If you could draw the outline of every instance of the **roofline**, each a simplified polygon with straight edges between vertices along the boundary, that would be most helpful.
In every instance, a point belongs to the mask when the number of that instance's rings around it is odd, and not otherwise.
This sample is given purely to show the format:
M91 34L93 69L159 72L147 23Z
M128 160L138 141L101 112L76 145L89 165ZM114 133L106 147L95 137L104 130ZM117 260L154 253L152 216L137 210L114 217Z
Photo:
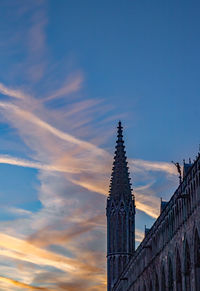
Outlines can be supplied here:
M151 237L152 233L159 227L161 222L171 209L170 205L175 202L178 198L179 194L179 192L182 192L182 188L186 185L184 185L188 177L191 173L194 168L196 167L197 163L200 159L200 153L198 153L198 155L190 168L180 184L179 185L172 196L164 209L160 214L150 229L147 234L142 241L136 250L133 256L127 265L124 270L120 275L120 276L114 286L114 291L117 286L118 286L120 282L120 278L124 276L127 271L129 267L132 263L140 254L143 249L143 248L147 243Z

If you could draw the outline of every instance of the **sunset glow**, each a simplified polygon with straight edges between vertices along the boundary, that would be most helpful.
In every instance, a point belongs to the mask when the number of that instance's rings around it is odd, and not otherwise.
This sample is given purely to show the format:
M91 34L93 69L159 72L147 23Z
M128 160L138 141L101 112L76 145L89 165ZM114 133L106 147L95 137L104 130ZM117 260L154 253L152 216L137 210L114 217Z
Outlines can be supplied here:
M1 63L0 74L0 125L1 129L0 146L0 193L1 197L0 226L0 290L47 290L52 291L67 290L106 291L106 222L105 211L115 146L117 121L121 120L124 128L124 136L133 191L136 201L136 247L144 238L144 225L150 227L160 213L160 198L168 200L178 185L177 171L171 160L180 161L188 157L185 153L197 154L199 140L195 134L198 121L197 109L199 105L198 84L192 84L200 68L196 66L198 49L191 53L190 58L182 60L180 50L191 50L185 44L185 39L179 30L184 30L184 16L187 11L185 3L178 19L169 13L176 14L179 8L178 1L170 1L165 8L161 7L158 0L153 1L151 5L143 1L85 1L21 0L17 1L3 0L0 4L1 39L0 44ZM190 34L190 41L197 49L199 44L195 37L198 28L194 28L194 36ZM195 73L182 73L182 66L190 67L195 66ZM192 103L185 102L191 95L196 100ZM189 18L199 20L191 16L195 12L191 9ZM183 126L187 113L187 128Z

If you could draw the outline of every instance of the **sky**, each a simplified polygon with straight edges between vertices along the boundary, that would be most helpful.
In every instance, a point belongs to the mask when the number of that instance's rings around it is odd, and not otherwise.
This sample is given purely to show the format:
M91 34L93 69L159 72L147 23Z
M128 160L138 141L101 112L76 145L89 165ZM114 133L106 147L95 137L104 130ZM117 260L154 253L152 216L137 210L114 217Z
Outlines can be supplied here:
M72 291L76 290L99 291L106 290L106 223L105 210L115 145L117 124L120 119L124 128L124 136L136 205L136 245L138 246L144 235L144 226L151 227L160 212L160 198L167 201L178 187L178 177L175 166L170 161L180 162L184 159L194 159L199 150L200 66L199 52L200 48L200 3L196 0L175 0L161 1L127 0L123 1L61 0L0 0L0 202L0 290L29 290Z

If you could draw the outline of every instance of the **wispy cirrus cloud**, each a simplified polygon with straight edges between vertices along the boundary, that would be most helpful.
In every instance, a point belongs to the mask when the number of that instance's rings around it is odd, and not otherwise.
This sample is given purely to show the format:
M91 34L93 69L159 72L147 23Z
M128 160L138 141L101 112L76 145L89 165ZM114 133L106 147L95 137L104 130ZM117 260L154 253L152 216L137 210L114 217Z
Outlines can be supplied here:
M172 163L166 162L152 161L148 161L137 159L139 160L130 160L130 163L129 163L131 170L136 171L142 170L141 171L145 169L147 171L158 171L166 173L170 175L177 175L177 170Z
M135 234L135 238L136 242L140 242L139 243L144 239L144 231L142 231L138 229L136 229Z
M36 6L39 5L33 12L30 19L30 26L27 32L27 53L28 51L27 58L25 64L26 69L28 78L33 82L37 82L43 78L47 64L47 60L46 56L48 53L46 42L46 35L45 30L48 22L47 13L47 9L45 1L41 1L36 4Z
M67 78L67 79L60 88L55 91L49 96L45 98L43 98L43 102L47 102L55 98L65 96L65 97L71 93L76 92L80 90L84 79L83 76L83 74L79 72L80 73L76 73L76 75L73 75Z
M95 153L101 155L105 155L107 154L104 150L99 148L91 143L84 141L81 140L73 136L54 127L48 123L44 121L31 112L26 110L21 109L17 106L13 104L4 102L0 102L0 107L1 107L8 110L13 112L16 116L21 118L30 123L34 124L39 127L49 132L59 138L63 140L79 146L92 151L95 151Z
M30 157L26 159L5 155L0 155L0 162L23 167L31 167L37 169L40 183L38 190L38 197L43 207L35 213L29 213L28 217L19 219L14 222L0 225L0 255L20 261L22 266L26 264L33 264L36 270L54 268L47 276L44 287L54 290L76 290L81 287L85 290L105 290L106 286L105 277L105 220L101 212L104 208L108 187L112 161L112 156L108 151L93 143L96 137L93 129L93 139L83 138L85 129L82 125L82 138L68 126L61 130L57 121L57 116L65 125L72 119L75 124L76 120L70 110L65 112L63 116L61 111L45 107L41 100L37 100L31 95L27 95L21 90L13 91L4 85L4 95L15 97L9 101L0 102L0 113L10 125L15 128L22 141L31 149ZM134 187L137 208L155 219L159 213L159 198L153 193L153 181L142 186L138 185ZM137 160L130 160L131 171L137 175L161 172L166 175L175 176L176 174L170 163L166 163ZM95 102L78 102L73 104L74 114L84 112L89 108L90 112L96 112L95 106L101 106ZM55 271L66 275L52 282L50 278ZM29 283L35 282L39 284L36 274ZM142 240L142 234L137 231L137 241ZM84 116L80 123L84 124ZM63 217L69 217L64 222ZM21 99L15 96L24 96ZM23 230L21 226L23 222Z
M148 192L146 195L140 192L137 192L136 190L136 208L141 211L142 211L147 214L151 217L153 218L157 218L158 217L160 213L160 208L159 210L160 204L160 199L152 195L148 195Z
M44 227L46 228L41 229L35 233L31 235L28 239L29 242L33 244L41 247L42 246L47 246L55 244L59 245L68 243L71 240L83 233L85 233L95 228L101 223L101 225L105 226L103 218L104 218L104 214L100 214L98 215L93 217L74 224L69 228L65 229L65 228L60 229L62 230L55 230L56 226L55 225Z
M5 108L13 112L18 117L20 117L30 123L32 123L40 128L45 130L63 140L78 146L90 152L90 160L84 156L82 161L78 154L79 150L76 152L78 156L78 161L77 168L67 168L67 166L51 165L44 165L40 163L10 158L2 155L0 162L5 163L9 163L15 165L31 167L44 170L74 173L97 172L101 175L101 171L106 171L108 176L112 157L110 154L89 142L78 139L73 136L54 127L39 118L31 112L24 110L13 104L0 102L0 107ZM176 170L173 165L169 163L138 160L130 160L129 162L133 171L162 171L170 175L177 175ZM102 194L107 195L108 183L101 176L101 179L95 179L94 175L90 176L82 175L77 178L67 177L70 181L92 191ZM154 218L158 216L159 211L158 210L159 200L155 197L148 199L149 196L144 195L139 192L137 194L137 205L138 209L143 211ZM83 167L83 164L95 165L91 167ZM99 155L101 159L96 167L95 160L99 160Z
M34 167L40 171L41 185L39 197L44 208L38 213L29 216L22 224L29 224L29 231L35 229L41 228L41 221L44 226L51 221L58 220L58 213L65 211L63 207L66 205L66 199L59 194L60 191L55 181L59 180L64 182L68 177L66 166L74 170L75 164L79 172L86 172L89 166L85 161L90 159L90 151L94 161L95 156L103 156L101 149L89 142L76 138L71 134L67 134L39 118L32 110L36 110L37 106L41 106L39 112L47 113L42 106L33 100L35 106L31 107L31 112L27 109L33 97L24 99L26 100L20 103L15 101L16 97L10 102L1 102L1 112L9 123L16 128L25 143L36 150L35 159L40 160L40 162L22 159L4 155L1 158L0 162L26 167ZM95 286L96 283L104 277L104 266L101 269L95 268L96 260L91 267L89 261L85 263L86 258L81 259L81 255L74 248L73 251L73 256L77 256L76 260L66 256L58 256L54 257L54 252L49 253L28 243L24 242L18 238L15 238L15 231L12 236L1 234L1 255L17 260L21 260L22 265L28 262L44 268L48 266L56 268L63 272L68 272L68 279L63 279L56 283L55 290L63 290L67 286L72 289L77 285L75 278L74 268L72 262L77 262L76 268L83 286L88 290L93 287L97 290L105 289L105 283L97 283L104 287ZM57 240L53 241L49 239L48 244L52 244L63 245L69 238L74 239L84 233L95 229L95 224L87 220L85 226L79 223L79 233L69 227L64 231L56 232ZM76 198L77 194L72 200L72 209L76 209ZM26 253L28 249L30 256L23 256L22 253ZM93 274L93 278L90 278L90 283L87 283L90 275L88 274ZM45 177L51 177L45 183ZM4 241L7 241L7 247L5 248ZM81 272L80 265L84 266ZM58 258L57 265L54 261ZM21 224L17 223L18 229ZM8 228L13 232L12 227ZM81 164L85 167L80 168ZM69 165L67 159L71 162ZM52 228L51 232L56 230ZM59 187L62 185L58 182Z
M25 157L9 155L1 155L0 163L23 167L34 168L38 170L38 179L40 183L37 189L41 207L33 212L13 206L6 211L15 215L15 219L0 222L0 271L1 275L0 282L0 290L26 290L36 286L34 290L41 287L45 290L105 290L106 286L105 277L105 254L104 230L102 235L102 227L92 218L94 213L98 216L99 206L104 204L104 196L89 191L75 183L69 182L73 179L78 180L78 176L83 174L97 175L102 172L105 165L105 160L98 165L98 161L106 152L93 143L91 138L85 138L86 134L90 133L90 128L86 126L92 119L91 114L98 114L101 105L93 100L79 100L70 106L66 103L64 109L60 110L53 109L50 102L79 91L83 84L83 75L79 73L68 76L59 88L53 88L47 80L46 87L51 91L47 94L27 94L15 84L22 79L24 88L28 85L28 93L43 78L49 62L45 31L48 21L46 5L46 1L38 1L30 5L23 1L24 5L15 4L16 15L20 11L20 18L27 18L27 26L23 25L23 33L18 35L20 44L19 50L23 51L23 56L18 64L12 65L12 74L15 78L12 87L10 87L1 82L0 93L10 98L5 102L1 101L0 110L1 119L11 127L15 129L15 133L31 152L27 151ZM52 225L51 230L56 232L57 238L53 241L49 235L48 245L40 247L39 239L42 234L42 230L48 230L48 224ZM27 241L33 234L37 235L38 245ZM72 220L63 222L63 216L71 217ZM65 222L65 228L59 231L58 226ZM3 264L6 260L11 268L5 268ZM72 228L73 224L79 228L79 232ZM84 212L79 210L85 208ZM88 203L91 204L88 210Z
M23 144L26 151L22 156L22 149L18 157L16 146L10 154L0 154L0 164L7 164L19 167L36 169L37 180L38 184L35 188L39 202L37 206L30 209L24 205L1 206L11 220L0 221L0 289L8 291L15 290L75 290L102 291L106 289L106 265L105 261L106 241L106 221L104 212L113 157L110 148L109 137L113 127L113 120L119 119L124 114L110 114L110 105L104 100L82 97L81 90L84 86L85 75L80 71L69 69L62 61L62 56L57 64L53 63L47 41L46 29L49 21L48 16L48 1L24 1L8 3L9 19L14 23L10 31L4 32L1 45L6 56L12 51L12 57L9 64L10 74L3 72L0 88L0 95L4 96L0 102L0 118L15 132L16 143ZM171 163L130 159L129 163L131 175L133 174L133 191L135 195L137 209L155 219L159 213L159 200L155 181L159 173L165 180L159 191L176 176L176 170ZM140 229L136 229L136 241L140 242L143 238L143 233ZM20 199L23 200L23 195L28 197L31 193L20 193ZM9 42L10 48L5 47ZM4 83L12 85L7 87Z
M76 133L69 133L54 126L54 119L60 111L48 110L41 102L37 102L32 95L27 97L25 93L21 92L22 98L14 98L8 102L0 102L1 113L10 125L15 127L21 138L34 152L30 156L30 160L2 155L0 157L0 163L6 163L24 167L32 167L38 169L39 173L40 187L38 191L38 196L42 204L42 209L38 212L31 214L25 219L21 218L27 230L20 239L11 226L2 229L0 236L0 255L20 261L22 265L29 263L33 264L36 268L54 268L62 273L67 273L67 278L61 278L50 282L53 271L47 276L44 288L56 290L77 290L78 286L83 286L87 290L104 290L106 285L105 278L105 262L104 258L105 246L105 221L100 213L94 216L99 210L104 208L107 192L112 161L112 154L90 141L76 137ZM159 199L150 192L152 195L145 195L153 185L152 183L145 186L137 186L135 190L137 208L155 218L158 214ZM161 171L169 175L176 176L169 163L161 163L131 160L131 171L140 173ZM79 112L92 105L88 102L81 107L74 105L74 110ZM142 240L142 234L137 231L137 241ZM55 246L62 248L61 253L57 253ZM84 205L86 211L76 212ZM67 222L63 221L63 217L72 217ZM31 280L37 283L37 275ZM70 112L64 118L71 118ZM15 222L18 230L19 223ZM97 267L100 261L102 266ZM80 278L78 283L76 277ZM60 225L67 225L61 228ZM34 106L30 107L31 102Z
M23 91L10 88L1 83L0 84L0 93L6 96L22 99L27 98L27 93L26 95Z
M53 252L42 249L35 246L24 240L1 233L0 232L1 243L0 241L1 250L0 254L6 256L33 263L38 265L51 266L60 269L69 273L73 273L75 272L81 276L88 272L93 272L98 270L98 267L93 266L88 264L81 263L78 259L68 258L65 256L60 255Z
M61 168L57 167L54 165L48 165L44 164L34 161L27 160L20 158L12 157L8 155L0 155L0 164L6 164L23 167L31 168L39 170L50 171L56 172L71 173L79 173L81 169L77 169L77 170L70 168L64 167L66 168Z
M0 276L0 282L1 282L5 283L4 287L7 289L9 289L9 285L11 289L12 287L19 288L22 290L43 290L50 291L50 289L41 287L33 286L32 286L28 284L23 283L16 280L11 279L11 278Z

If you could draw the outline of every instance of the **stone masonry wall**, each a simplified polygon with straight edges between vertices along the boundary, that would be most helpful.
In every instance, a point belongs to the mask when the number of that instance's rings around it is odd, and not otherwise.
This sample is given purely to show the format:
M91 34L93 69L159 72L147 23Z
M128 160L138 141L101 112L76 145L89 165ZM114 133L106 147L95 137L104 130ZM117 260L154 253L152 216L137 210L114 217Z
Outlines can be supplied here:
M120 276L112 291L163 291L167 290L174 291L200 291L200 157L198 156L196 160L185 176L182 182L140 245L137 249L133 257Z

